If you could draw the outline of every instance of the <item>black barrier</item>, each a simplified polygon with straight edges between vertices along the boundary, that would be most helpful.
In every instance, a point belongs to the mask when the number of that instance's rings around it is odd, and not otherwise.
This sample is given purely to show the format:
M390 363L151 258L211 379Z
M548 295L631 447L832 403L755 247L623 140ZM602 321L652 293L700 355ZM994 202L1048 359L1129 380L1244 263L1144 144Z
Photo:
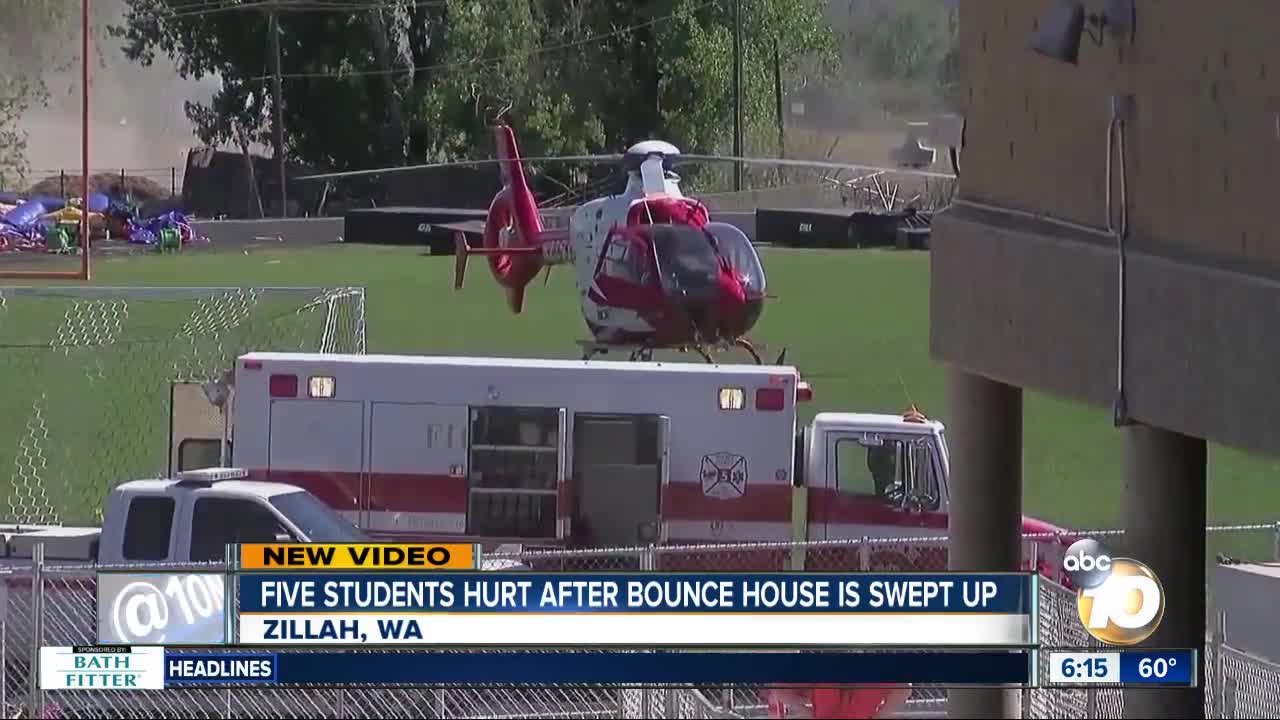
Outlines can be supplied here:
M756 210L756 241L789 247L806 248L859 248L898 247L902 249L926 249L931 215L913 210L879 213L861 211L810 209L761 209Z
M390 207L348 210L344 216L344 243L406 245L427 245L431 254L448 254L454 251L453 232L438 228L438 224L472 220L484 220L487 214L486 210L455 208Z

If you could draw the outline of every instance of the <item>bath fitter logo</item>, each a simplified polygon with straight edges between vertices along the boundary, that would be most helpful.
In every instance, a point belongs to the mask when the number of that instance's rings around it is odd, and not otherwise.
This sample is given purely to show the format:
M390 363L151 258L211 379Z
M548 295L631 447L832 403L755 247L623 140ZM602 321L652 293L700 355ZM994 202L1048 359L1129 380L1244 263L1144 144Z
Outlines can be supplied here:
M40 651L40 677L42 690L137 690L160 689L164 687L164 649L160 647L103 646L42 647Z

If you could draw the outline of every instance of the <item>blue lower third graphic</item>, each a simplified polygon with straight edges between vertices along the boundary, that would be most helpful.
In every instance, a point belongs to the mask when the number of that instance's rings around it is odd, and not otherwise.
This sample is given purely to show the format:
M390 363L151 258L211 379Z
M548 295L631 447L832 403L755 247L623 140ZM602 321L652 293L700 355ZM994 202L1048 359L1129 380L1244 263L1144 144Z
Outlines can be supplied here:
M168 652L165 658L165 682L166 686L186 684L252 684L273 683L277 681L277 668L276 655L267 653L180 653Z
M1198 677L1197 664L1197 653L1192 650L1171 650L1167 651L1131 651L1123 653L1120 658L1120 682L1125 684L1150 685L1195 686Z
M452 684L489 685L558 684L680 684L725 685L748 684L902 684L909 683L963 685L1028 684L1031 674L1029 655L1025 650L1006 651L914 652L720 652L700 653L646 652L506 652L502 653L380 652L166 653L166 687L188 684L246 684L309 685L314 684L425 685Z

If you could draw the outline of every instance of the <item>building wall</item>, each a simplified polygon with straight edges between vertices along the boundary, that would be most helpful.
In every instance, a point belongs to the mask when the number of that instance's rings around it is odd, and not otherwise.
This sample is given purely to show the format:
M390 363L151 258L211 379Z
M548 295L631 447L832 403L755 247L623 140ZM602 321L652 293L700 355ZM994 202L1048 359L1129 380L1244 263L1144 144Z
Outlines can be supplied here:
M1054 217L1097 228L1106 227L1106 136L1113 94L1133 94L1135 115L1125 135L1130 235L1127 240L1125 373L1130 412L1139 421L1245 448L1280 454L1280 433L1265 431L1280 422L1280 373L1275 372L1280 324L1280 231L1271 210L1280 182L1280 50L1266 30L1280 21L1280 3L1230 3L1229 12L1209 4L1138 0L1136 42L1121 48L1107 35L1101 48L1084 38L1078 67L1054 61L1029 51L1029 38L1050 0L963 0L960 11L960 35L969 90L959 195L964 199ZM1117 242L1103 234L960 205L934 221L932 350L939 360L1012 383L1047 390L1106 406L1115 398L1119 279ZM1086 0L1087 11L1101 10L1102 0Z
M1105 141L1112 93L1134 93L1136 114L1127 139L1130 221L1137 243L1146 241L1163 250L1177 248L1280 265L1280 232L1265 209L1280 184L1280 46L1266 29L1280 21L1280 4L1231 2L1229 11L1201 3L1138 0L1137 31L1132 48L1118 48L1107 36L1101 49L1084 39L1077 67L1032 54L1026 46L1039 16L1052 4L1043 0L973 0L963 4L960 36L970 87L964 193L1000 204L1034 209L1097 226L1105 223ZM1085 8L1097 11L1103 3L1093 0Z

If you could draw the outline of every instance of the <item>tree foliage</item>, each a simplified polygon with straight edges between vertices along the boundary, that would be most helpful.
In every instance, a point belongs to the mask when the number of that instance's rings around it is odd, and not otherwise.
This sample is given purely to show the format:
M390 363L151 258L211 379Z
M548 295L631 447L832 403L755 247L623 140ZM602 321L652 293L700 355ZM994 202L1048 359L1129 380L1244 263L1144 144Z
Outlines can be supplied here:
M32 107L46 102L49 93L44 81L46 71L68 67L75 55L68 47L75 36L73 18L79 17L79 5L65 0L5 0L4 22L0 22L0 173L6 183L15 176L20 179L28 172L26 153L26 137L19 125L22 114Z
M842 45L844 66L878 85L896 87L899 91L883 93L888 109L909 112L916 111L931 98L951 105L959 85L957 45L958 11L954 3L941 0L853 0L848 7L848 33Z
M431 3L402 0L369 0L368 9L325 11L320 3L280 7L283 104L287 154L296 161L338 169L405 164L412 161L492 156L489 123L502 112L516 125L526 155L616 151L641 138L660 135L694 151L725 150L731 137L732 0L449 0ZM249 0L209 3L223 12L192 12L190 0L128 0L125 22L113 32L124 41L126 55L146 65L158 54L171 55L185 77L221 76L223 87L209 104L188 106L188 114L206 143L268 140L270 91L266 4ZM834 38L820 11L823 0L743 0L745 117L753 137L772 126L774 42L785 74L804 67L832 68L836 61Z

